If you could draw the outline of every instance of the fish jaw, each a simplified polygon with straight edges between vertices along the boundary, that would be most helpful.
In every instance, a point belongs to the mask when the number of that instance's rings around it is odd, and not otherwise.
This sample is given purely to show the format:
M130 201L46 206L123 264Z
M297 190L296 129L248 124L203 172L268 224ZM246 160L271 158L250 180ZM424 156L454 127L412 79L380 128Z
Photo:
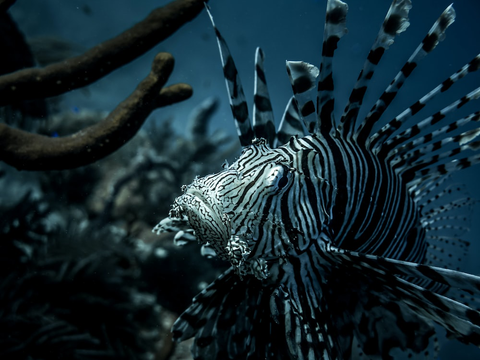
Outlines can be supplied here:
M174 219L182 219L187 220L190 226L194 230L196 239L203 245L210 246L221 259L228 260L228 255L226 250L231 234L231 226L229 217L224 212L220 202L216 201L215 193L209 189L198 178L190 185L184 187L184 194L175 199L168 217Z

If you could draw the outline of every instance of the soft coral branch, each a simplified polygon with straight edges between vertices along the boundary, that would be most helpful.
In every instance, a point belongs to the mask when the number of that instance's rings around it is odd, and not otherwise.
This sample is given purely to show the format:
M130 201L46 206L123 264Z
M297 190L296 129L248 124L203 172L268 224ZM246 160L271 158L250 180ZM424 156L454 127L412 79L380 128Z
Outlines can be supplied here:
M17 71L0 77L0 107L23 100L51 97L91 84L118 68L130 62L140 56L171 35L184 24L194 18L203 8L204 1L194 0L177 0L153 11L143 20L121 34L92 48L81 55L41 68L30 68Z
M168 53L159 53L153 63L151 72L128 98L118 105L106 119L69 136L58 138L52 138L12 128L5 124L0 124L0 160L20 170L57 170L70 169L89 164L114 152L134 136L148 116L154 109L184 100L191 96L192 90L188 84L178 84L162 89L173 69L174 58ZM203 8L204 0L177 0L167 5L155 10L145 19L120 35L96 46L83 54L43 68L31 68L0 76L0 106L24 100L54 96L90 84L114 70L138 57L172 34L185 23L193 19Z
M178 84L162 89L173 69L174 59L169 53L160 53L155 57L150 74L141 82L133 93L116 107L104 120L69 136L54 138L31 133L18 129L12 128L4 124L0 124L0 159L20 170L59 170L79 167L91 163L110 154L122 146L133 137L151 112L156 108L186 99L191 96L192 91L190 86L186 84Z

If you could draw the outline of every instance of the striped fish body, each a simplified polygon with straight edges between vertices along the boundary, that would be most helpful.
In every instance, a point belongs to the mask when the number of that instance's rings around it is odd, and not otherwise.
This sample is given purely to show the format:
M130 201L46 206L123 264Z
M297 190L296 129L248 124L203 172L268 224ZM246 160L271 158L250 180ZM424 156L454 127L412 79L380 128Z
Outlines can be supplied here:
M332 256L332 249L341 248L403 260L422 262L426 251L425 231L421 225L419 211L402 178L374 154L351 140L313 135L300 138L292 137L288 144L272 150L262 138L244 149L239 159L222 172L197 179L184 189L184 194L175 200L170 216L195 231L196 238L221 258L230 262L233 268L199 295L189 311L178 320L173 332L177 339L185 339L196 334L196 358L236 359L265 357L275 359L282 353L291 357L317 359L325 353L325 359L350 359L354 332L343 334L358 314L369 314L364 307L376 309L381 301L390 304L392 300L381 295L374 300L354 298L351 294L379 291L369 278L376 276L367 271L344 265ZM406 346L422 351L432 334L432 328L414 315L421 331ZM380 340L399 338L408 329L395 329ZM219 317L214 330L210 327L203 328L205 320ZM230 343L232 355L226 356L219 344ZM229 333L228 340L219 335L215 340L210 331L216 334ZM406 310L395 309L396 316ZM361 271L363 276L356 276L355 271ZM336 309L332 304L344 304ZM386 283L397 280L392 276ZM275 350L271 349L272 343L277 344Z
M184 215L202 243L213 248L216 254L222 258L230 261L240 274L254 274L261 279L269 265L287 256L297 256L311 246L324 246L328 244L345 249L397 259L420 262L424 259L426 247L425 233L420 223L418 210L401 177L376 156L352 140L325 138L313 135L302 138L291 138L290 143L272 150L263 139L244 149L239 159L223 172L202 178L197 178L193 184L186 187L184 195L176 200L170 217L181 219ZM260 263L267 267L259 273L255 272ZM235 252L231 246L242 248L240 252ZM204 226L207 218L211 226Z
M161 221L153 231L176 231L175 241L199 240L204 254L217 256L231 264L231 268L199 294L172 327L177 342L195 337L192 352L195 359L391 359L400 356L427 358L436 350L434 322L446 329L449 337L480 347L480 277L456 271L460 260L448 258L448 253L466 249L468 244L457 236L465 227L472 201L461 188L448 185L449 174L480 162L479 128L459 129L480 120L480 113L476 112L444 126L437 125L448 113L480 97L480 87L409 128L404 124L438 94L447 91L454 83L480 67L480 54L388 123L379 120L419 61L435 48L456 15L451 5L446 9L364 119L357 123L357 118L367 87L383 54L393 42L395 36L408 27L409 0L394 0L358 78L340 121L334 119L333 75L333 54L341 37L346 33L345 20L348 6L340 0L328 0L321 64L319 68L305 62L286 62L294 95L288 104L278 130L273 124L273 115L263 68L263 51L257 49L253 126L250 122L240 79L227 45L214 23L232 110L243 151L238 160L218 173L195 179L175 201L168 218ZM316 89L316 103L310 98ZM463 152L475 152L463 157Z

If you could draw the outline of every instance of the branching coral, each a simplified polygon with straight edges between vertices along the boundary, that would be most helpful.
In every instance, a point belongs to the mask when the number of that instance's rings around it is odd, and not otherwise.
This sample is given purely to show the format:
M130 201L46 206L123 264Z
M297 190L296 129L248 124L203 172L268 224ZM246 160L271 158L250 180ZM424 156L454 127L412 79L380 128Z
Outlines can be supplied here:
M166 53L160 53L155 57L150 74L140 83L135 91L115 108L110 115L101 122L69 136L61 138L51 138L11 128L5 124L0 124L0 159L20 170L59 170L79 167L93 162L112 153L133 137L148 116L154 109L184 100L191 96L192 90L188 84L178 84L163 88L173 69L173 57ZM94 47L83 54L41 69L33 68L18 71L0 77L0 106L22 100L54 96L92 83L119 67L135 59L172 34L181 26L195 17L203 8L203 1L195 0L177 0L163 7L155 10L144 20L118 36Z

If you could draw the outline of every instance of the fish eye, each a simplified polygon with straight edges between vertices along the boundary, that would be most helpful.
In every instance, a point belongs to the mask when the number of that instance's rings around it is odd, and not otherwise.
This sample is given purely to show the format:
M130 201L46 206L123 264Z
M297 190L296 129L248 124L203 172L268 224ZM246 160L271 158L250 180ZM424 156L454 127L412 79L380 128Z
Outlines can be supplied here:
M271 188L275 192L284 188L288 185L289 179L291 177L289 169L285 165L279 164L269 169L266 175L266 186Z
M288 183L288 178L287 174L284 174L279 180L277 186L278 184L278 188L281 189L285 187Z

